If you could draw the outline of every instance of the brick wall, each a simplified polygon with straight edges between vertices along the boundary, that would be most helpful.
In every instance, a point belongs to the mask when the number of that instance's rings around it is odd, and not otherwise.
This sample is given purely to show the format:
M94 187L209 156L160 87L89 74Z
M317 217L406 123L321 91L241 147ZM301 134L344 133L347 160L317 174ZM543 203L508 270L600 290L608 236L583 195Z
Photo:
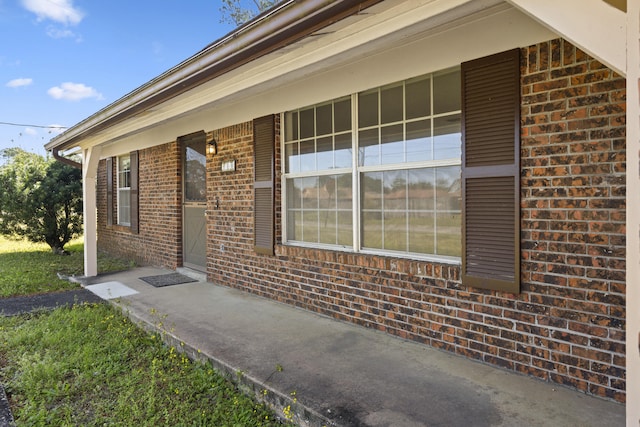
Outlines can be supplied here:
M625 364L625 79L565 41L555 40L524 50L523 74L522 185L522 255L523 303L530 327L535 329L536 337L532 349L532 361L539 376L595 394L623 400Z
M208 277L213 282L237 288L326 315L416 341L507 369L577 388L585 392L623 402L625 382L624 318L625 200L624 80L567 42L558 40L523 49L522 76L522 293L515 295L462 286L459 266L281 245L280 176L280 143L276 142L277 159L276 208L276 256L264 256L253 253L253 131L251 122L213 131L218 144L218 155L208 158L208 211L207 234ZM159 174L173 183L165 191L164 210L177 214L170 204L179 202L179 185L157 169ZM164 238L172 249L164 259L148 256L170 267L180 263L175 234ZM141 197L141 236L148 236L148 221L165 221L166 215L151 216ZM143 239L111 233L114 248L122 237L130 237L139 251L143 251ZM141 186L141 196L152 187L151 171L141 168L141 177L149 183ZM236 172L220 172L221 161L236 159ZM158 229L170 227L179 234L179 220L173 220ZM160 148L177 156L175 146ZM172 159L172 171L179 170L179 161ZM154 157L147 151L141 153L141 160Z
M181 232L182 214L181 203L182 197L180 152L178 143L174 142L139 151L139 187L140 225L138 234L132 233L129 227L117 225L107 226L106 215L107 198L106 191L106 162L101 160L98 171L97 203L98 209L98 248L134 260L140 264L163 266L174 268L182 265L182 241ZM114 197L114 223L117 222L117 197ZM114 178L114 194L117 191ZM114 177L116 172L114 160Z

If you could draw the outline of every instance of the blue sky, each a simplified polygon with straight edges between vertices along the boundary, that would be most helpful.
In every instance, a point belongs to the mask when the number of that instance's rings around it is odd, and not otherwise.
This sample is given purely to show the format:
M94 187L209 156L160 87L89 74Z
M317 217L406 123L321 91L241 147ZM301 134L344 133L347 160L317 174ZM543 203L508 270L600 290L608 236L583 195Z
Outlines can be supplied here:
M43 145L60 131L45 126L72 126L194 54L234 29L232 25L220 23L219 1L210 0L0 0L0 122L17 124L21 126L0 124L0 148L20 147L26 150L44 154Z

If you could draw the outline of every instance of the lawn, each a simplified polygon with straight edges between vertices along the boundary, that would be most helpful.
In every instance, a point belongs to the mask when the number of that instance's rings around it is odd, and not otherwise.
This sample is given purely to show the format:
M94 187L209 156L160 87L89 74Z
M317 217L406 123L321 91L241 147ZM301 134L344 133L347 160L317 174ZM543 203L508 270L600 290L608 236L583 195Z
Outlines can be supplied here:
M71 242L64 248L71 254L67 256L54 255L46 244L36 244L21 240L9 240L4 237L0 237L0 298L13 296L52 292L79 288L79 285L59 278L57 274L82 276L83 272L83 244L81 238ZM133 262L111 257L105 254L98 254L98 269L100 273L122 270L133 267Z
M208 363L190 361L175 348L164 345L159 334L152 335L140 329L118 311L107 304L77 305L77 306L15 317L0 317L0 381L5 387L17 425L44 426L134 426L263 426L280 425L273 412L237 390L234 385L216 373ZM76 242L69 246L70 256L52 255L45 246L0 239L0 295L17 295L57 291L78 286L56 278L56 273L82 274L82 243ZM103 256L99 262L104 272L130 267L128 262Z

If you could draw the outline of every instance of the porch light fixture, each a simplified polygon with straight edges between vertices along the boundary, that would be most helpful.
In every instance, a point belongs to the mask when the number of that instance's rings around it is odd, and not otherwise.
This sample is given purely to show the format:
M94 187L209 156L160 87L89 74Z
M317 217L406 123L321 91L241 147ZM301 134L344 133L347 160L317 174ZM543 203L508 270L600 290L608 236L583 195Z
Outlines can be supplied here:
M215 139L212 139L212 140L208 142L208 150L209 154L214 155L218 154L217 153L217 143Z

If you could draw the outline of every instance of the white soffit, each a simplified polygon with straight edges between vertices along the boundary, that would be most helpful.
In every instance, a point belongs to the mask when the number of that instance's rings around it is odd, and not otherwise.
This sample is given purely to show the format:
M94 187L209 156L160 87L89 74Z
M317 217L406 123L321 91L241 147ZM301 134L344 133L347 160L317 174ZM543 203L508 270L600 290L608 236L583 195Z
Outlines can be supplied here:
M622 75L626 75L626 13L602 0L507 0L511 3L543 24L547 26L591 55Z

